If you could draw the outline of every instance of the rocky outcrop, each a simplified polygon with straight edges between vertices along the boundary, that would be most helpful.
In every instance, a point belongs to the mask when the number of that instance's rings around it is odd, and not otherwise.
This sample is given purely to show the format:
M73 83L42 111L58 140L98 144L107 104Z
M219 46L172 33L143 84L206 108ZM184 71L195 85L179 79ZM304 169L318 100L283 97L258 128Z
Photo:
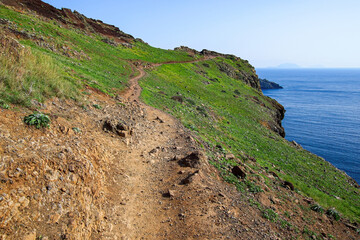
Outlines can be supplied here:
M203 49L202 51L198 51L194 49L190 48L186 46L182 46L174 48L175 51L182 51L186 52L190 55L200 55L210 57L223 57L229 59L240 60L247 63L249 62L246 60L244 60L232 54L225 54L214 51Z
M206 158L205 154L199 151L195 151L185 157L179 161L179 165L185 167L198 168L201 164L202 163L206 162Z
M268 80L267 79L263 79L259 78L260 84L262 90L267 89L283 89L283 87L276 83Z
M102 127L105 132L111 132L121 137L128 137L132 135L133 135L133 130L131 126L125 122L126 121L115 119L107 119L103 121L103 127Z
M4 4L25 11L32 11L41 16L51 19L57 20L65 26L73 26L84 30L88 32L93 32L103 34L104 36L113 37L115 41L120 42L118 43L124 42L128 43L133 41L134 37L121 31L120 29L112 25L106 24L99 20L92 19L85 16L76 11L72 11L69 9L58 9L40 0L19 0L15 1L11 0L0 0Z
M260 121L261 125L262 125L267 128L278 134L282 137L285 137L285 131L283 127L282 126L282 121L284 117L285 111L284 107L275 100L269 97L263 96L268 99L268 103L269 101L272 105L272 107L267 106L257 98L255 97L249 99L253 101L255 101L252 99L256 99L255 102L269 109L271 113L272 117L271 120L267 121Z
M181 51L186 52L191 56L200 55L202 54L198 51L194 49L190 48L186 46L182 46L174 48L175 51Z
M270 129L279 134L280 136L285 137L285 131L283 127L281 122L284 118L285 113L286 111L282 105L275 100L270 98L269 98L275 109L274 115L273 118L274 120L270 122L269 121L269 125Z
M239 66L239 68L236 68L225 62L217 62L217 65L220 71L224 72L227 75L232 78L243 81L243 82L252 87L256 89L256 90L260 90L260 85L258 77L254 74L249 73L245 71Z
M236 166L231 169L233 170L231 170L234 175L238 178L244 179L246 177L246 173L238 166Z
M240 80L259 91L261 90L258 76L256 74L254 67L250 65L248 61L231 54L225 54L216 52L204 49L200 52L194 49L190 48L186 46L181 46L174 49L176 51L182 51L187 52L191 56L199 55L205 57L205 58L218 57L229 59L236 63L237 68L225 62L217 62L219 70L223 72L230 77L235 79ZM245 71L244 67L248 68L252 71L249 72Z

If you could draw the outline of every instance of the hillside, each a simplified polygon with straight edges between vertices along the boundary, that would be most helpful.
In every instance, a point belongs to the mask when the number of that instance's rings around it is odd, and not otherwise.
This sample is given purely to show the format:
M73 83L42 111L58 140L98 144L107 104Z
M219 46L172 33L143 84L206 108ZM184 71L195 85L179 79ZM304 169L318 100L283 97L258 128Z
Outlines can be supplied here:
M360 187L355 181L323 159L284 139L285 132L281 125L285 110L278 102L262 94L258 77L254 69L247 61L235 56L206 50L198 51L185 47L167 50L152 47L143 41L123 32L116 27L66 9L59 10L39 0L0 0L0 215L0 236L4 239L327 239L358 239L360 231ZM23 118L37 110L49 116L51 127L38 129L23 122Z

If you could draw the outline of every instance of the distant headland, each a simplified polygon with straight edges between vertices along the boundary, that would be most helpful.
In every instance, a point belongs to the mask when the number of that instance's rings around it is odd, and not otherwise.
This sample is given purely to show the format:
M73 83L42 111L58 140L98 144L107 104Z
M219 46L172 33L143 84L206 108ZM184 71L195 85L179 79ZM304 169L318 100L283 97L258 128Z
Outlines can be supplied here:
M283 89L283 87L276 83L268 80L267 79L263 79L259 78L260 81L260 85L262 90L271 89Z

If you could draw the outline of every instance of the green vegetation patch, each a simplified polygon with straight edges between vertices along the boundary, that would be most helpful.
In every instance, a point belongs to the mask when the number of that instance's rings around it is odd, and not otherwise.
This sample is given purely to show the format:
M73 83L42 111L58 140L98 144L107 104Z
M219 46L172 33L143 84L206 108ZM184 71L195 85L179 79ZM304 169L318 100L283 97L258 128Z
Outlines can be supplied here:
M1 66L0 73L0 98L12 103L26 105L30 105L30 99L44 100L54 96L61 97L81 99L81 89L86 85L111 95L115 94L127 87L128 79L139 74L130 63L133 60L157 63L175 61L188 61L198 58L198 56L192 57L185 52L159 49L151 46L141 41L134 41L128 46L119 44L112 45L104 42L104 36L99 34L86 32L72 27L63 26L54 20L46 19L30 14L16 12L0 4L0 13L1 19L7 20L11 32L16 32L24 37L19 42L29 50L25 55L18 59L8 59L8 54L2 54L0 61ZM7 35L7 33L0 32L1 35Z
M337 209L331 208L327 210L326 213L327 215L333 218L337 221L340 220L340 214L335 210Z
M264 175L263 170L278 172L281 179L291 182L295 186L295 190L312 198L326 209L334 207L345 216L355 221L360 221L360 203L359 190L349 183L349 178L343 173L321 158L305 150L296 148L289 142L267 128L261 123L274 120L275 111L271 99L246 84L244 79L225 72L223 68L225 63L235 69L236 73L254 74L253 68L244 61L226 58L218 58L196 63L163 65L149 72L147 76L140 83L143 89L141 97L145 103L168 112L179 119L188 128L195 132L214 152L219 152L216 146L221 145L223 152L231 152L239 159L244 159L244 154L255 158L261 169L252 169L260 175ZM215 166L226 181L235 184L240 191L246 190L255 192L260 191L255 182L239 181L231 172L231 167L237 162L223 158L211 157L210 162ZM179 95L183 101L178 101Z
M310 208L312 210L316 212L323 213L324 213L324 211L323 207L317 204L313 204Z
M269 221L276 222L278 218L278 214L271 209L267 209L263 211L263 217L269 220Z
M0 46L0 97L6 101L16 104L25 105L29 106L32 99L36 99L41 102L50 97L61 97L76 98L78 85L76 81L67 79L64 75L64 72L57 66L52 58L40 52L26 48L15 40L10 38L2 38L2 40L5 44Z
M39 129L41 128L45 128L45 127L49 128L51 123L50 118L49 116L43 113L39 112L34 112L34 113L24 117L24 121L27 125L34 126Z

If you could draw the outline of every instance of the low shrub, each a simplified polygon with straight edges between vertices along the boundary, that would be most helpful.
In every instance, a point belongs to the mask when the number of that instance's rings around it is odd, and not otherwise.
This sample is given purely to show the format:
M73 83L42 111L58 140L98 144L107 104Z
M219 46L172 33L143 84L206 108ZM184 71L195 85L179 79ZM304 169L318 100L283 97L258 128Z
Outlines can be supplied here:
M0 108L7 109L11 108L10 107L9 105L2 100L0 98Z
M323 207L317 204L315 204L311 206L310 209L316 212L323 213L324 211L324 209L322 208Z
M331 208L327 210L326 213L327 215L333 218L337 221L340 220L340 216L338 212L333 208Z
M247 180L246 184L248 188L248 191L252 193L256 193L263 192L263 191L260 186L257 185L252 182L248 181Z
M93 107L97 109L102 109L102 107L101 106L97 104L93 104Z
M281 219L280 218L279 223L281 227L281 228L290 229L292 226L292 224L285 220Z
M75 133L79 133L82 131L77 127L73 127L72 129Z
M277 222L276 221L278 217L278 214L271 209L267 209L263 211L263 217L273 222Z
M38 112L34 112L34 113L24 117L24 122L28 125L32 126L32 125L36 126L37 129L45 127L50 127L50 123L51 123L49 116L45 114Z

